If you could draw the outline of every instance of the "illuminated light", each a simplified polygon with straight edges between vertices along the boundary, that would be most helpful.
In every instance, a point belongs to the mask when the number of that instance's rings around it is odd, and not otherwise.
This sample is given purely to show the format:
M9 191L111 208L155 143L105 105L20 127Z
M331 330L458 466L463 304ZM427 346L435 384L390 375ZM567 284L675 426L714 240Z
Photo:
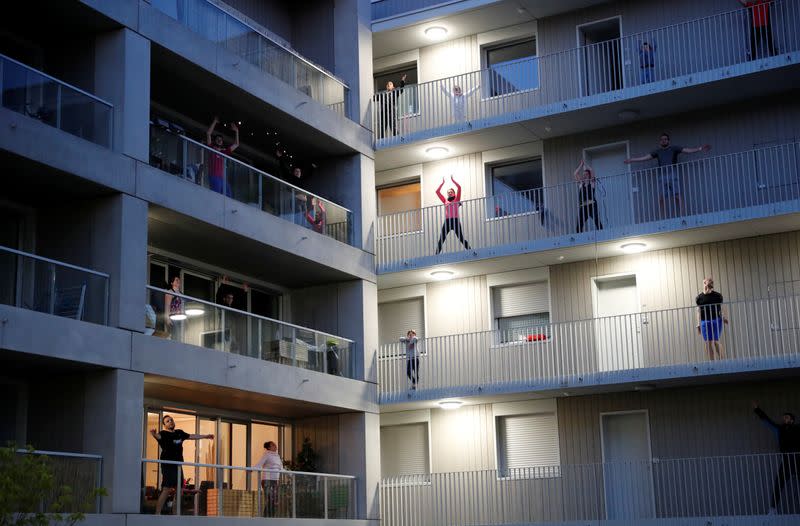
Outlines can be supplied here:
M430 273L430 276L438 280L445 280L452 279L454 275L454 272L446 270L438 270Z
M198 303L190 303L185 310L185 314L190 317L199 316L205 313L205 311L202 305Z
M434 146L426 149L425 152L429 157L436 158L441 158L449 153L449 149L445 147L441 146Z
M621 245L621 249L626 253L636 253L643 252L646 247L646 243L636 242L628 243Z
M463 404L463 402L458 400L446 400L442 401L439 401L438 404L442 409L448 410L452 410L460 408Z
M440 40L446 37L448 31L445 27L439 26L434 26L427 28L424 32L427 37L432 40Z
M186 319L187 319L187 315L182 313L175 313L177 314L172 314L169 316L170 320L175 321L182 321Z

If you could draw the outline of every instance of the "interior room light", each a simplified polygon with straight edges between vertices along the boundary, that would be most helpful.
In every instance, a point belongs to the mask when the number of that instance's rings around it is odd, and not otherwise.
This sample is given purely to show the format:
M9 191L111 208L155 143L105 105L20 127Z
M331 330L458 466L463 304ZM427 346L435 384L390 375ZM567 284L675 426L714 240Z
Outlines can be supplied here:
M187 305L185 310L185 314L190 317L198 316L203 315L205 311L202 304L196 303L191 303Z
M176 314L172 314L169 316L170 320L175 321L182 321L186 319L187 319L187 315L183 313L174 313Z
M646 247L646 243L636 242L628 243L621 245L621 249L626 253L638 253L644 251Z
M460 408L463 404L463 402L458 400L446 400L442 401L439 401L438 404L442 409L448 410L452 410Z
M446 147L438 146L434 146L426 149L425 152L429 157L436 158L441 158L445 156L449 151Z
M446 37L448 31L445 27L439 26L434 26L427 28L424 32L427 37L432 40L440 40Z
M438 270L430 273L430 276L438 280L446 280L450 279L454 276L454 272L446 270Z

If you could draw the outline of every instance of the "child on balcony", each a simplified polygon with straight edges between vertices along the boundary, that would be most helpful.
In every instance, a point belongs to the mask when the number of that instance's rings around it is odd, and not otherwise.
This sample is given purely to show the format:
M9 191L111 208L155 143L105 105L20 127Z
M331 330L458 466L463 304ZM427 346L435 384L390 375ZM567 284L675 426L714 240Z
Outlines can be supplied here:
M597 180L591 167L582 160L574 172L574 177L578 184L578 217L577 221L576 232L583 232L587 222L590 217L593 219L597 230L602 230L603 226L599 216L596 195L596 188Z
M640 80L642 84L649 83L654 81L654 77L655 59L654 55L656 47L655 43L651 43L647 41L641 43L639 48L640 70Z
M467 118L467 98L477 90L479 89L479 85L477 85L473 88L465 93L459 85L453 85L452 92L447 90L444 83L441 83L440 88L445 95L451 100L452 114L453 120L458 123L466 122Z
M406 337L400 338L400 342L405 345L407 364L407 376L411 384L411 389L416 391L416 386L419 379L419 354L417 345L418 341L415 330L411 329L407 333Z

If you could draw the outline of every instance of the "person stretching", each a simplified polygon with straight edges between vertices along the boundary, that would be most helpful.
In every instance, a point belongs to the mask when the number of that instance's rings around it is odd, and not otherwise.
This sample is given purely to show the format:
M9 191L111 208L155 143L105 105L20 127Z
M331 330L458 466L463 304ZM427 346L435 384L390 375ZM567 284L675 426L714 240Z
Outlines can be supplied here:
M451 180L456 187L457 191L452 188L448 189L446 199L441 192L445 182L445 178L443 178L441 183L435 192L445 207L445 217L437 247L436 254L440 253L447 236L451 230L455 231L461 243L464 245L465 249L470 250L470 246L464 237L459 217L459 208L461 205L461 186L457 183L451 174Z

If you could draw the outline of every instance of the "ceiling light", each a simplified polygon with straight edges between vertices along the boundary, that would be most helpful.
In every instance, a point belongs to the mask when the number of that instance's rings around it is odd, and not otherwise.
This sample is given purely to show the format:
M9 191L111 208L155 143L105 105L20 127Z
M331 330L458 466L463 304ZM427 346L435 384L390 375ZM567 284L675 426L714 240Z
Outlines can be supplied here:
M446 400L442 401L439 401L438 404L442 409L448 410L452 410L460 408L463 404L463 402L458 400Z
M626 253L636 253L643 252L646 247L646 243L636 242L628 243L621 245L621 249Z
M441 158L448 154L449 152L448 148L440 146L434 146L426 149L425 152L429 157L436 158Z
M438 270L430 273L430 276L438 280L446 280L450 279L454 276L454 272L446 270Z
M424 32L427 37L432 40L440 40L446 37L448 31L445 27L439 26L434 26L427 28Z
M639 116L639 111L632 109L625 109L618 112L618 119L625 121L629 121L633 120Z
M563 261L565 258L565 256L561 255L556 258L560 261Z
M187 315L182 313L175 313L177 314L172 314L169 316L170 320L175 321L182 321L186 319L187 319Z
M202 304L196 303L190 303L185 310L185 314L190 317L198 316L203 315L205 311Z

